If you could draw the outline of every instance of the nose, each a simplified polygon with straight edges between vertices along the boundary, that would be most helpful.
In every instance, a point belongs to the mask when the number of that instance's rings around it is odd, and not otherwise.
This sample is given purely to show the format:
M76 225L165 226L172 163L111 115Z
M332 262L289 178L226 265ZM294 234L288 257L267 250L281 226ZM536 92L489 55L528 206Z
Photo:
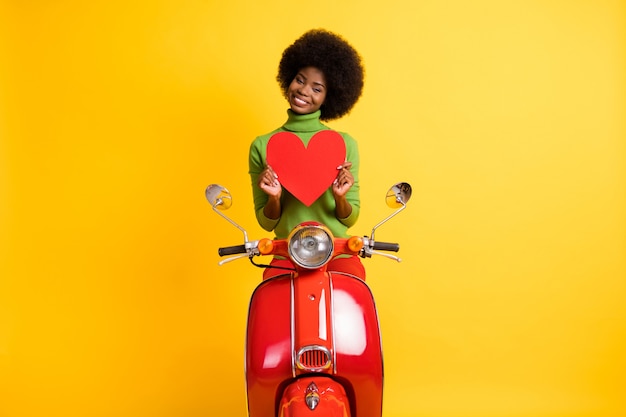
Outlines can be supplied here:
M310 94L311 88L306 84L302 85L300 85L298 89L298 93L304 96L308 96Z

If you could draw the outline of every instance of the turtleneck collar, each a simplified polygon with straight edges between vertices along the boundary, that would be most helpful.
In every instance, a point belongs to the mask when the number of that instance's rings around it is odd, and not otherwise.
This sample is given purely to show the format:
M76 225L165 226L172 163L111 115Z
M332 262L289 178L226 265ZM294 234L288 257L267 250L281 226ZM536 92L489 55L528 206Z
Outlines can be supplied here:
M321 110L308 114L298 114L289 109L287 110L288 116L288 120L283 126L284 129L294 132L312 132L327 129L329 129L320 122Z

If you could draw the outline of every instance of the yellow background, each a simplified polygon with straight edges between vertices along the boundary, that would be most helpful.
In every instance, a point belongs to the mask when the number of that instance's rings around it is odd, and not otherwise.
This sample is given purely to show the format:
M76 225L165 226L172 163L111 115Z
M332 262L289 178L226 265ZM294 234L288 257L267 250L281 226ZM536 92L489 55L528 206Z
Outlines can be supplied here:
M362 53L368 74L364 95L351 114L330 126L350 132L360 142L363 214L352 232L365 235L388 212L382 197L393 181L410 181L415 191L407 211L376 233L379 240L400 241L403 264L379 258L366 261L380 314L385 356L385 417L617 417L626 415L626 240L625 102L626 6L619 0L551 0L246 2L241 0L47 1L1 0L0 15L0 416L147 417L244 416L243 339L247 301L261 274L244 261L217 268L217 247L241 243L241 234L211 211L202 194L207 183L223 183L235 195L231 216L247 227L252 239L265 236L254 220L247 174L247 150L251 139L282 124L286 108L274 78L281 51L308 28L324 27L342 34Z

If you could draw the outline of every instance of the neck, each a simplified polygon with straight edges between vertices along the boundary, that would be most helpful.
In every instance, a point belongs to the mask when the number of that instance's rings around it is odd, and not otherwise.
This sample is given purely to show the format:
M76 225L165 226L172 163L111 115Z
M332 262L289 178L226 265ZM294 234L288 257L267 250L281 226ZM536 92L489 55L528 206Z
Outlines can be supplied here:
M328 128L322 124L319 119L321 112L320 110L312 113L306 114L299 114L294 112L290 109L287 110L288 116L288 120L283 126L286 130L298 132L316 131L324 129Z

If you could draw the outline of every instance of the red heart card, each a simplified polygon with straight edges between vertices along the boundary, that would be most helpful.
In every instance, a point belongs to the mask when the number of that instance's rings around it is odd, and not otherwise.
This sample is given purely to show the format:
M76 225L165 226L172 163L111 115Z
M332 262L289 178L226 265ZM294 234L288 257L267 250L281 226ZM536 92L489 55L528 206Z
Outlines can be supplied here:
M280 132L273 135L270 139L267 146L267 162L278 176L279 183L305 205L309 206L314 202L331 186L337 175L337 167L345 162L346 154L345 142L338 132L331 130L325 130L317 133L311 138L306 148L300 138L291 132Z

